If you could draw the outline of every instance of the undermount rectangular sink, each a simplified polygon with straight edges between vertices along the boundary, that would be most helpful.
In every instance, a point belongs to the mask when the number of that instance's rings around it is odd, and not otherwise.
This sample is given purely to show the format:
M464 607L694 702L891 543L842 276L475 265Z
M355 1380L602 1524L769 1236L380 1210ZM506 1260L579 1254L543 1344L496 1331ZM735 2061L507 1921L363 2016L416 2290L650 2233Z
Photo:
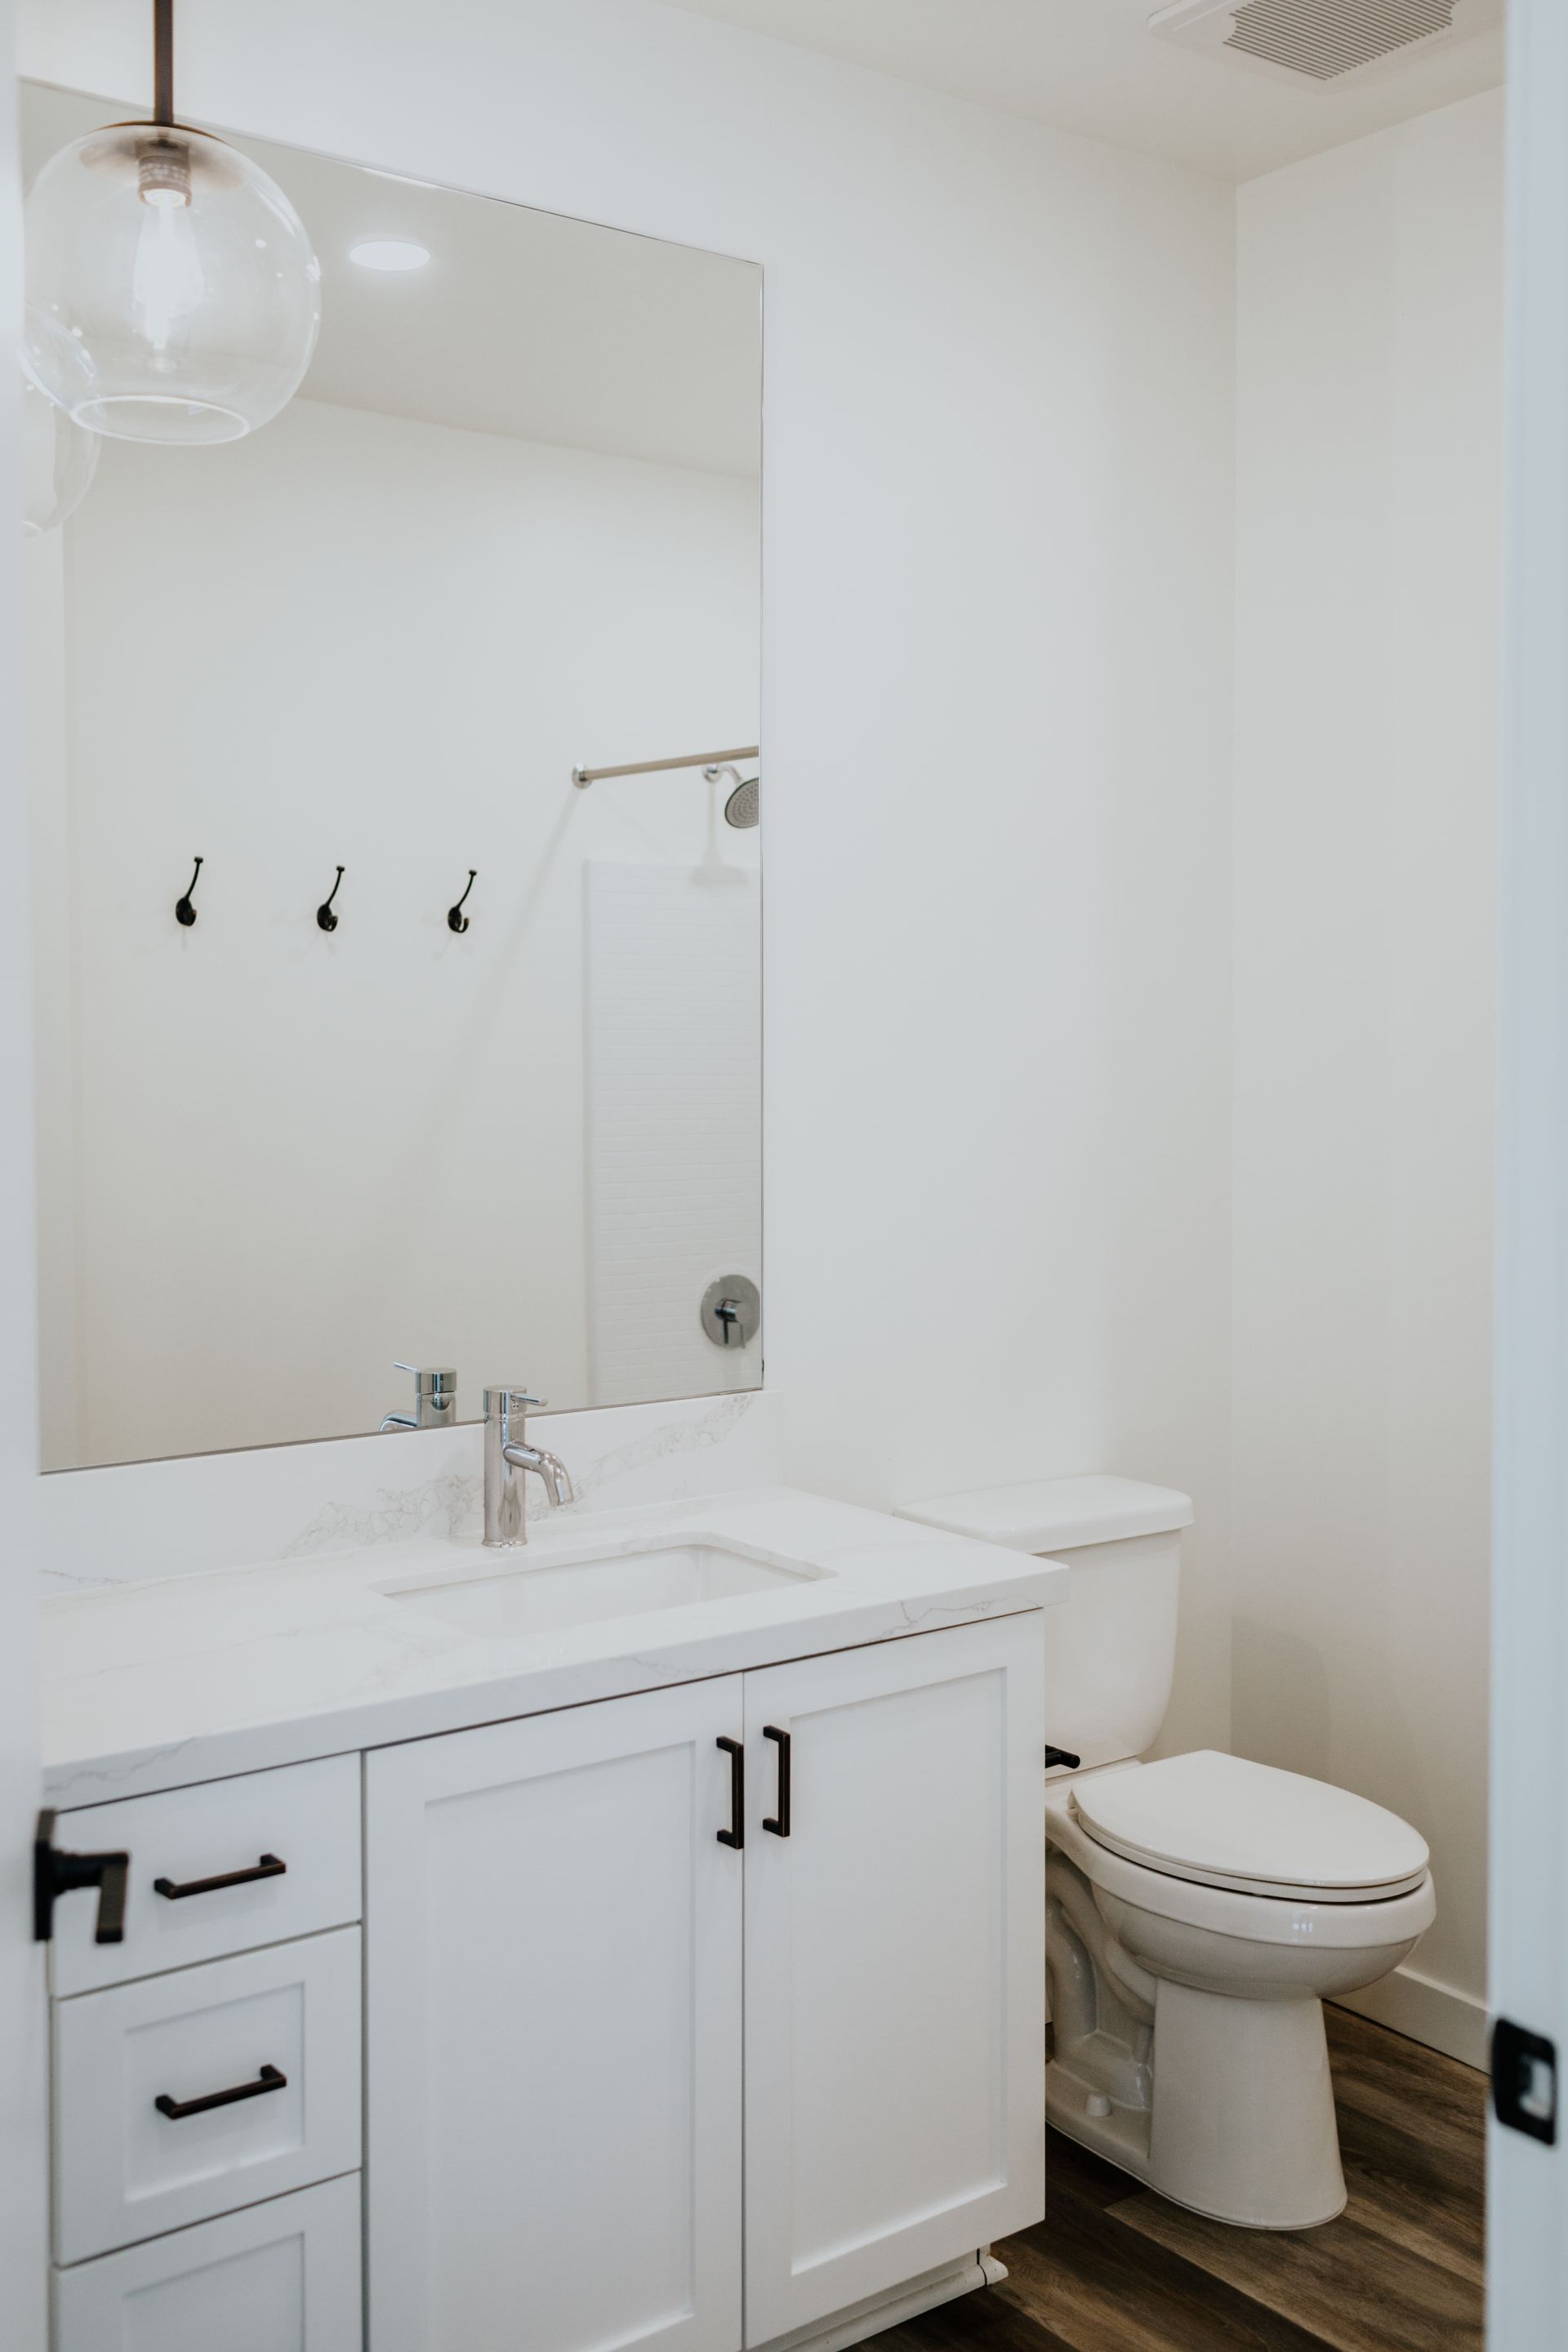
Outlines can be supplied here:
M658 1542L615 1554L532 1563L523 1555L491 1556L482 1569L380 1586L382 1595L477 1635L530 1635L655 1611L738 1599L816 1580L826 1571L775 1562L752 1552L699 1536L680 1542Z

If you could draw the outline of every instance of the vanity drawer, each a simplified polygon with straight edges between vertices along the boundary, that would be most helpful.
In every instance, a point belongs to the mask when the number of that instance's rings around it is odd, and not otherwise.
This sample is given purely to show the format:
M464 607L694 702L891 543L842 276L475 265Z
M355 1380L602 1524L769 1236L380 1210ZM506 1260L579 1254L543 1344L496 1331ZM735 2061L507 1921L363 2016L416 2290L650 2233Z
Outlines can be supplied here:
M357 2168L361 2137L360 1932L347 1929L64 2000L55 2004L55 2226L57 2261L72 2263Z
M52 1949L52 1990L62 1997L356 1921L362 1910L360 1767L355 1754L61 1812L56 1840L65 1849L128 1852L131 1856L124 1937L117 1947L94 1944L95 1898L80 1894L57 1906Z
M361 2179L352 2175L55 2273L53 2352L362 2352Z

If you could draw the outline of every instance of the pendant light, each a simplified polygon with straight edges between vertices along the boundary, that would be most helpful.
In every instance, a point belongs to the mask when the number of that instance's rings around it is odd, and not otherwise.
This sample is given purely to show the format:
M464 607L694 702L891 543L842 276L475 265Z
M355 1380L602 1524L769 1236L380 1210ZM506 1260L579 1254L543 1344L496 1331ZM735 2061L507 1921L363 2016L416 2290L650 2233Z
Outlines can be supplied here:
M111 437L163 444L205 444L236 439L275 417L299 387L314 350L320 317L320 268L304 226L285 194L258 166L225 142L175 123L173 99L173 0L154 0L154 119L103 127L58 152L39 173L26 202L27 306L23 360L30 378L78 424Z

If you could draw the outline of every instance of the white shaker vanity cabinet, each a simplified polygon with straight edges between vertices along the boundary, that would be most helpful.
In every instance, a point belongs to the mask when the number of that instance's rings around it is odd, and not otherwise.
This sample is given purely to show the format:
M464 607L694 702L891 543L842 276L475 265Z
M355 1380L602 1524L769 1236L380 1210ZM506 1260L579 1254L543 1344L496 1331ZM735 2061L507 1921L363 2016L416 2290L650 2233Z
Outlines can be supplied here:
M58 1884L49 1961L54 2072L54 2352L827 2352L997 2275L988 2245L1044 2212L1044 1679L1052 1607L1068 1580L1053 1564L782 1487L558 1518L499 1565L475 1541L426 1537L60 1601L46 1612L44 1887ZM716 1562L740 1587L669 1599L669 1574L708 1575ZM592 1601L616 1600L558 1623L561 1592Z
M1042 1619L1034 1612L376 1750L366 1758L368 2327L374 2352L595 2352L633 2343L670 2352L738 2352L892 2300L913 2282L980 2280L980 2249L1043 2213Z

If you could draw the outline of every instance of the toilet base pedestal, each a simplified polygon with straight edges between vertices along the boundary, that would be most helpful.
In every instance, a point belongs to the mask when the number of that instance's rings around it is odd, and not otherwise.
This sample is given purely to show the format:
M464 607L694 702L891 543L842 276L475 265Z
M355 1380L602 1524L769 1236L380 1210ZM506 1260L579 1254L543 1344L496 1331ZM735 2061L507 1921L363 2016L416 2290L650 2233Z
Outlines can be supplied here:
M1257 2228L1300 2229L1321 2225L1342 2211L1346 2201L1321 2003L1315 1998L1257 2000L1204 1992L1167 1980L1158 1985L1148 2177L1151 2187L1219 2218Z
M1173 2201L1245 2228L1293 2230L1320 2226L1342 2212L1346 2200L1321 2000L1314 1999L1252 2000L1199 1991L1166 1979L1157 1989L1149 2108L1123 2106L1060 2061L1047 2068L1047 2107L1050 2123Z

